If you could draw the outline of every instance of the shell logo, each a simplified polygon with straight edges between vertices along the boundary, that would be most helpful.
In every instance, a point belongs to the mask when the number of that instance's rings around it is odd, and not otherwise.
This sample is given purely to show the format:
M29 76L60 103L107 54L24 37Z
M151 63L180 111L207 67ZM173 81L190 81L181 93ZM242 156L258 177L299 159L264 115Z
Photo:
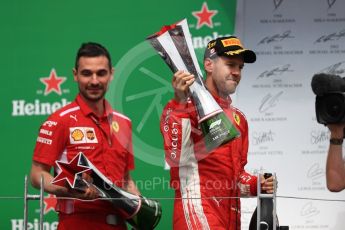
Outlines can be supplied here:
M74 141L81 141L84 137L84 136L83 132L79 129L75 129L71 134L71 138L72 137Z

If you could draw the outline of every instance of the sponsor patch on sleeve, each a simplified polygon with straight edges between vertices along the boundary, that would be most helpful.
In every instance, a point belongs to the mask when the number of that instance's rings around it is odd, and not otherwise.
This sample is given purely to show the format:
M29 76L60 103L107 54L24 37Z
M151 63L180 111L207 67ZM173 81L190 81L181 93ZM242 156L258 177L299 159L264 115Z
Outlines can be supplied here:
M98 142L94 128L90 127L71 127L70 130L70 136L69 134L70 139L70 143L72 144L91 143L98 143Z
M236 113L234 111L233 116L234 120L238 126L239 124L240 126L240 116Z
M47 138L39 137L37 138L37 142L39 142L45 144L51 145L52 144L52 140Z
M43 129L40 129L39 133L42 134L49 136L53 136L52 135L53 132L42 128Z
M42 126L45 127L49 127L50 128L54 126L57 126L58 122L49 120L48 120L44 122Z

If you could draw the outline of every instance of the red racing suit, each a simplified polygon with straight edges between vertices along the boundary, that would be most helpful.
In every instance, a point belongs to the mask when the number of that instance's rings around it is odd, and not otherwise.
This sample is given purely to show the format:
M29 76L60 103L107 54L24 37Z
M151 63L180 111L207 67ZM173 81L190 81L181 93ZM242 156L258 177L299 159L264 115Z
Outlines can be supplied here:
M161 119L160 127L164 140L165 158L170 167L170 185L175 191L175 195L173 225L173 229L223 229L240 230L240 204L241 186L246 186L250 188L250 195L256 195L257 185L256 186L257 178L245 172L244 167L247 162L248 140L248 126L246 118L241 111L231 105L231 98L225 99L214 96L215 99L238 130L241 133L239 137L223 145L208 153L203 142L201 129L198 124L198 116L192 101L182 104L177 103L175 100L171 100L164 109Z
M113 110L108 102L104 99L105 111L103 116L97 117L83 100L79 94L73 102L60 109L51 115L41 126L34 151L33 160L55 168L55 174L57 169L56 160L63 161L71 161L79 152L83 152L86 156L97 168L101 172L118 187L123 187L125 174L130 170L134 169L134 160L132 146L132 136L131 121L125 116ZM65 199L58 199L56 209L59 213L59 229L64 229L65 226L71 229L78 229L81 225L88 226L88 229L126 229L124 221L118 218L111 203L104 200L91 201L84 202L79 200ZM93 224L96 228L92 228Z

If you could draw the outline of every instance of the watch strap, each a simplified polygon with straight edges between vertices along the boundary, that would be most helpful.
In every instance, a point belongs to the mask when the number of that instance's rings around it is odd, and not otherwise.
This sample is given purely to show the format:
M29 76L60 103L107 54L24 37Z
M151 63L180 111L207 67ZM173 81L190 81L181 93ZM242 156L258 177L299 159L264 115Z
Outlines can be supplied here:
M343 143L343 139L337 138L331 138L330 140L330 144L337 145L342 145Z

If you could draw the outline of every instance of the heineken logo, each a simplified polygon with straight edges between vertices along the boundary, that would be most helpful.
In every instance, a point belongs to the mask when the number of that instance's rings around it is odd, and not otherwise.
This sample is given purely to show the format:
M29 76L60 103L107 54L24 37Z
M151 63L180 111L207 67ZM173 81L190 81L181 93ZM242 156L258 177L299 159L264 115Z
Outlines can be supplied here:
M203 25L210 27L208 28L213 28L214 24L212 20L212 18L219 12L216 10L210 10L208 7L207 2L204 2L200 11L194 11L193 10L192 15L197 18L197 22L196 29L200 29Z
M12 100L12 116L32 116L45 115L49 115L66 105L70 103L66 98L62 98L60 101L50 102L42 102L38 98L33 101L27 101L23 99ZM69 89L61 90L61 84L65 82L67 78L66 77L58 76L54 67L50 72L49 76L45 77L39 78L39 81L43 83L45 87L44 91L42 90L37 90L37 94L42 94L46 96L53 92L61 96L64 93L69 93Z
M13 100L12 103L12 116L30 116L45 115L49 115L64 106L70 103L67 99L63 98L59 101L55 102L41 102L41 101L37 99L32 102L28 102L25 100Z
M11 219L11 222L12 230L24 230L24 220L22 219ZM43 229L48 230L53 230L57 229L58 223L59 222L56 221L52 222L43 222ZM27 225L27 229L35 230L39 230L40 228L40 224L38 219L34 219L33 222L28 222Z
M62 95L61 84L65 82L66 78L67 77L58 77L56 72L55 69L52 69L48 77L44 77L40 78L40 80L45 86L44 94L45 96L53 92L57 93L58 95Z
M57 201L56 196L51 194L48 194L48 196L45 196L44 199L44 214L46 214L50 212L50 211L54 211L55 213L55 208Z
M203 36L196 36L192 37L193 48L194 47L196 49L202 49L207 47L209 41L213 40L217 38L220 37L230 36L230 34L226 34L224 35L217 32L212 32L212 34Z

